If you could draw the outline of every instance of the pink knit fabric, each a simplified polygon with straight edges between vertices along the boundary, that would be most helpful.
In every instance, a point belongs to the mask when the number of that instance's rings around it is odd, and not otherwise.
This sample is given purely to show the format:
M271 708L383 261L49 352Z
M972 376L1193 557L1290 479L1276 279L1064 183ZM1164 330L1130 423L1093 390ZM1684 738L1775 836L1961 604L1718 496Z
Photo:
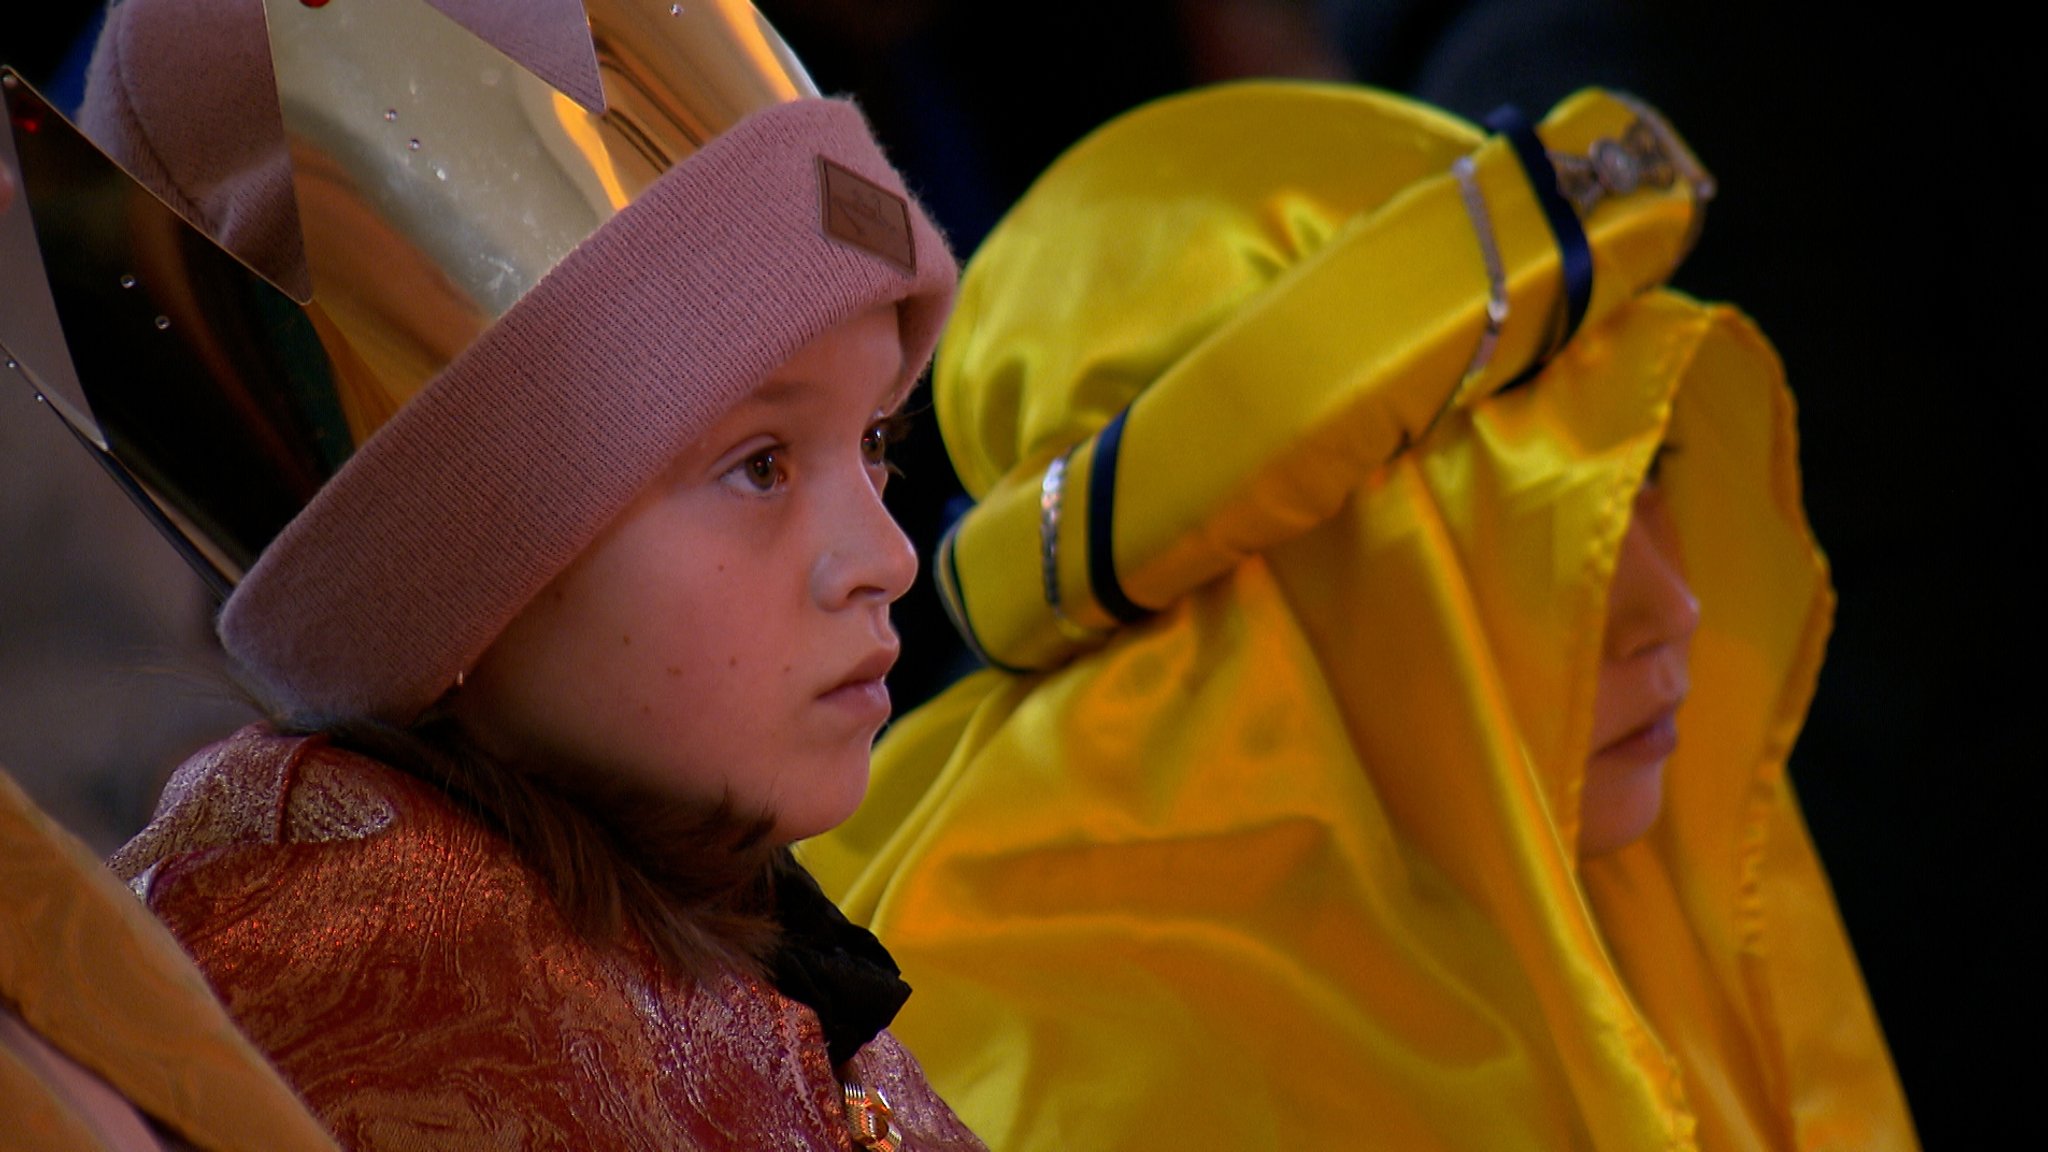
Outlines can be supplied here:
M110 9L89 66L79 126L101 147L174 208L259 272L303 297L309 287L261 0L124 0Z
M507 624L700 431L814 335L877 304L899 301L907 383L927 364L955 284L956 264L935 227L911 200L915 274L824 234L818 158L824 157L910 199L855 106L840 100L804 100L757 112L669 172L570 255L370 439L261 555L223 610L219 630L228 651L300 720L367 716L405 724L436 700ZM173 45L120 49L119 32L109 30L97 117L88 112L87 129L124 161L140 155L193 199L199 221L249 222L246 178L207 167L225 157L259 173L275 159L254 148L223 149L209 139L221 126L216 116L131 103L182 99L176 85L136 77L182 67ZM126 0L109 19L140 9L234 7L248 0ZM228 228L227 243L267 233L262 227Z

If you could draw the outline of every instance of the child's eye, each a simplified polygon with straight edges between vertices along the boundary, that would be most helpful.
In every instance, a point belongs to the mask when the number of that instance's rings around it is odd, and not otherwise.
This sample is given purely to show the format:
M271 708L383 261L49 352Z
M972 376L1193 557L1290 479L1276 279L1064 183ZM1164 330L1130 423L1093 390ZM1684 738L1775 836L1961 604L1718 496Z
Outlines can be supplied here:
M771 448L752 454L725 473L721 479L750 494L765 494L772 493L787 482L787 473L781 461L779 448Z
M894 414L877 421L867 428L861 439L861 450L863 458L870 466L884 469L891 475L901 475L900 471L888 456L891 445L902 442L908 431L908 418L900 414Z
M1661 484L1663 466L1668 457L1678 452L1680 447L1667 441L1658 447L1646 471L1643 483L1644 489L1657 489Z

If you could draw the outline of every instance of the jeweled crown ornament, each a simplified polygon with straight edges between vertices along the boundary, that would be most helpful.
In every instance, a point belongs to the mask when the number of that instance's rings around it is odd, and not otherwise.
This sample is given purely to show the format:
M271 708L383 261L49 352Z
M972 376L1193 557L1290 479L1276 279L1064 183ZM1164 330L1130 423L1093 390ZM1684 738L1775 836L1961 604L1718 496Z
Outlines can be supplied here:
M1 73L11 128L0 153L20 174L21 201L0 220L0 343L6 357L225 595L274 536L369 436L564 258L665 173L752 111L819 93L800 63L763 16L741 0L263 0L303 248L274 267L250 267L121 168L10 68Z

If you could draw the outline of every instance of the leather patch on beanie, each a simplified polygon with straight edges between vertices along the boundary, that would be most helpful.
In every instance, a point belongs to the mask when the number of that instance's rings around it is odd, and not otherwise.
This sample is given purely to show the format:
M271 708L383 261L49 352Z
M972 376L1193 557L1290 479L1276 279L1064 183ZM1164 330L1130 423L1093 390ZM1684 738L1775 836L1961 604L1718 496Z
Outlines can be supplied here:
M819 160L823 213L823 228L829 237L888 261L913 275L916 271L916 259L909 205L901 196L820 155Z

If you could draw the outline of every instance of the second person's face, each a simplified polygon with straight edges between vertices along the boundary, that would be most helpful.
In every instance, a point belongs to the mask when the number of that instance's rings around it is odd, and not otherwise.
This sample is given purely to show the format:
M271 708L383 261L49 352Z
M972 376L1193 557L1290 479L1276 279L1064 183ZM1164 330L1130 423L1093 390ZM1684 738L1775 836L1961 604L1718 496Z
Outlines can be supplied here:
M1689 690L1690 643L1699 623L1699 606L1687 581L1677 533L1655 475L1638 493L1610 587L1602 662L1595 702L1593 745L1582 787L1579 854L1586 858L1617 850L1644 836L1662 808L1664 766L1678 744L1677 711Z

